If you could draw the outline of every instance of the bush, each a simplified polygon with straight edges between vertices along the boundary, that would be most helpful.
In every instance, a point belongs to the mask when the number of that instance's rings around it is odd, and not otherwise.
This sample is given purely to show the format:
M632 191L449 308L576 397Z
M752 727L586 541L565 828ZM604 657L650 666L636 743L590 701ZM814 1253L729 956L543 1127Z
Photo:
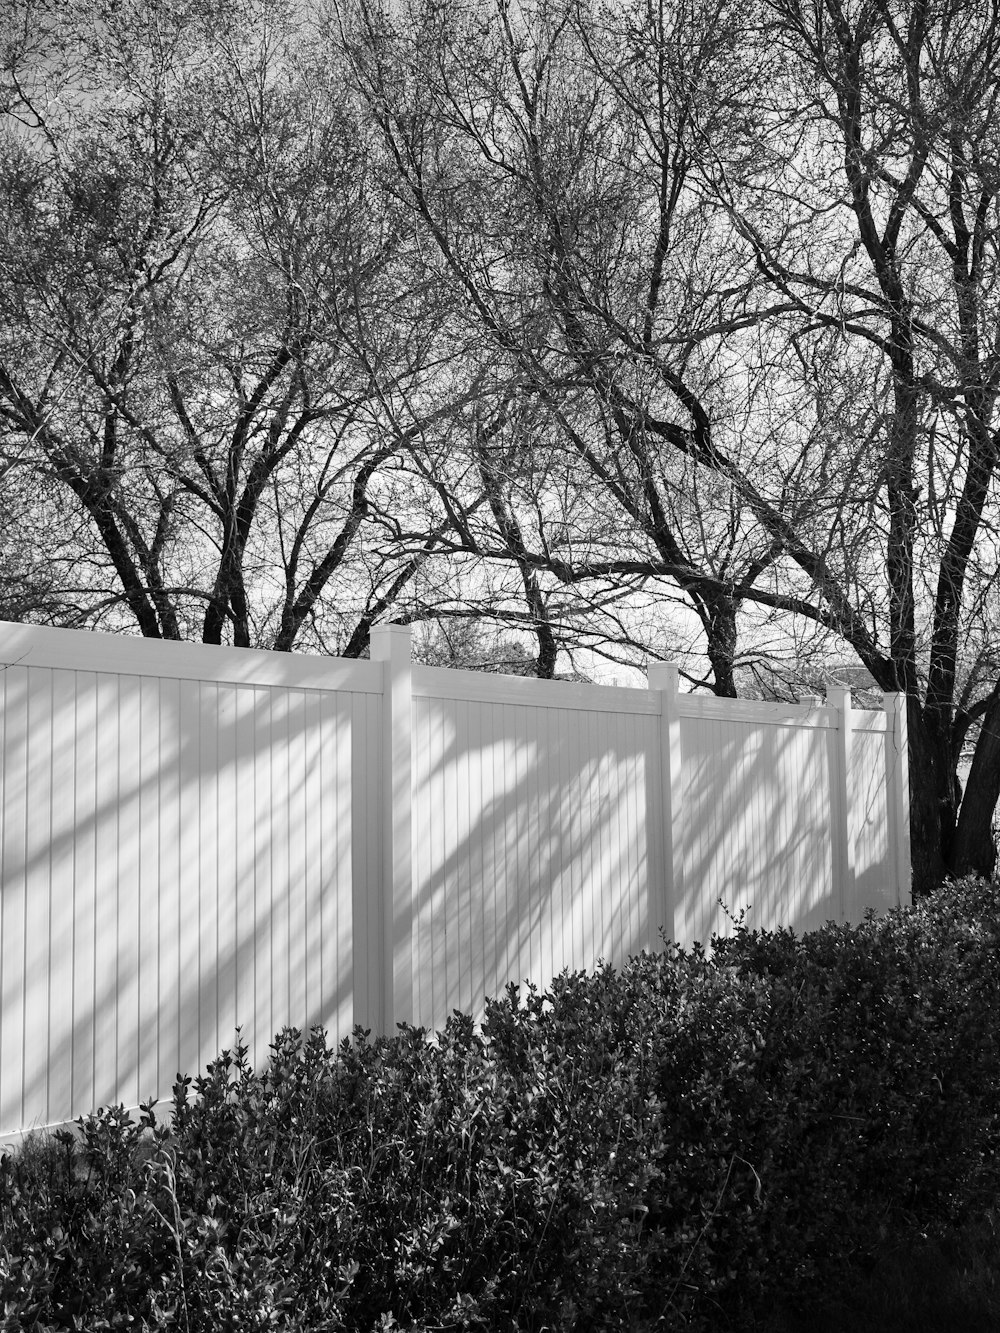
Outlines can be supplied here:
M0 1296L9 1328L346 1329L645 1329L750 1327L774 1298L806 1293L873 1252L886 1231L946 1222L996 1187L1000 912L994 887L964 882L915 909L803 936L743 930L713 946L643 955L621 969L560 976L546 994L514 988L488 1006L481 1032L457 1013L434 1043L414 1028L374 1041L362 1032L333 1052L321 1034L280 1033L265 1071L252 1071L240 1043L195 1080L178 1081L168 1122L147 1106L136 1122L119 1107L80 1121L80 1137L63 1133L3 1159L0 1195Z

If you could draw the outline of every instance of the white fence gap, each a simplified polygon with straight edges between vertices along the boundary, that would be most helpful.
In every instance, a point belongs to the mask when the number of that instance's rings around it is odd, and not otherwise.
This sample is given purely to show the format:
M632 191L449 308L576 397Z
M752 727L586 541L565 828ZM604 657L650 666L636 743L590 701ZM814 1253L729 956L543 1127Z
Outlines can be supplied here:
M14 625L0 626L0 1135L63 1122L102 1105L168 1099L177 1072L198 1072L241 1032L258 1067L279 1028L321 1026L338 1042L357 1024L382 1032L402 1020L440 1029L454 1008L475 1014L511 980L546 985L562 968L583 969L659 946L661 932L686 944L726 932L744 906L751 926L807 929L909 901L909 840L905 697L887 694L883 711L856 710L846 689L797 707L682 694L676 666L651 663L646 690L533 680L412 665L408 629L394 625L373 630L371 662L260 652Z

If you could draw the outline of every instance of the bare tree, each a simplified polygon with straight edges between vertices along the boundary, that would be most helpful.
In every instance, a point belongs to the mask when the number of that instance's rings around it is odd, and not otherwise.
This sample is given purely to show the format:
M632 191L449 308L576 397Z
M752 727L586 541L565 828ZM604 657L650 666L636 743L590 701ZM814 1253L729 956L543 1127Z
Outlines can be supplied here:
M740 598L770 564L771 537L743 521L748 499L727 475L698 468L697 450L713 419L733 410L717 328L697 326L696 316L713 292L727 292L727 329L742 322L730 309L748 283L687 185L694 128L684 84L690 71L719 60L718 11L701 13L694 29L678 22L662 60L660 120L646 123L621 98L588 44L591 32L567 4L540 4L527 16L503 4L485 14L418 6L407 17L362 3L338 6L334 31L352 59L357 88L383 138L396 189L427 237L429 266L462 308L466 337L476 336L491 364L504 364L521 401L533 400L532 412L518 411L521 438L501 464L497 441L478 451L477 475L491 496L492 537L463 530L464 549L486 557L505 554L525 572L542 570L592 604L623 580L657 584L671 600L679 589L700 623L714 690L732 694ZM542 435L553 467L536 465ZM523 425L530 414L534 434L529 447Z
M826 560L818 580L789 544L784 550L812 580L811 615L831 621L883 689L905 689L909 699L915 864L918 885L934 884L943 868L992 870L990 818L1000 784L989 756L996 704L995 677L982 670L991 652L963 679L961 647L971 639L995 643L997 624L982 616L998 573L992 536L996 498L997 280L1000 21L996 7L961 2L808 6L780 0L762 7L773 73L758 111L758 156L736 164L726 146L712 146L715 170L707 175L775 294L796 304L803 335L837 344L841 394L867 407L871 427L845 451L853 486L835 515L845 560L839 569ZM986 718L961 813L956 768L969 727ZM875 616L858 622L861 585L871 588Z
M360 652L371 623L403 594L428 547L378 546L380 507L395 499L393 472L409 441L448 414L448 397L401 415L414 376L435 355L433 293L421 293L407 275L407 219L379 187L372 169L370 139L288 8L276 0L209 7L166 0L143 7L26 6L7 46L6 116L0 153L2 229L0 233L0 419L6 456L70 493L87 526L77 533L90 621L137 626L146 635L284 648L306 641Z
M58 568L74 570L73 610L45 600L37 569L14 562L41 615L137 625L146 634L361 652L377 619L483 621L531 636L534 671L545 676L579 646L631 660L691 634L691 679L732 695L745 668L818 649L860 663L881 690L904 689L909 701L915 883L928 888L948 869L992 869L991 816L1000 792L997 609L997 457L1000 19L995 5L962 0L693 1L683 6L561 0L459 6L331 0L322 16L261 0L254 7L169 0L122 8L22 3L9 7L0 166L0 437L9 477L38 479L37 513L10 489L19 540L59 496ZM971 776L962 794L956 766L972 748Z
M933 885L946 868L993 868L989 821L999 788L1000 699L992 672L996 459L998 164L1000 27L995 6L963 0L799 4L799 0L765 0L740 10L710 1L683 7L573 4L566 0L465 11L418 4L405 11L342 0L335 29L393 172L393 188L422 231L435 268L494 358L508 361L520 387L547 415L544 448L568 461L574 496L589 495L593 519L576 503L572 541L555 497L528 499L516 450L486 478L507 508L492 507L494 552L574 588L617 577L680 591L698 616L716 691L734 693L740 634L766 613L812 625L855 655L882 689L904 689L909 700L916 885ZM961 812L956 767L964 742L982 724ZM491 554L488 537L465 528L464 549ZM981 648L963 673L960 646Z

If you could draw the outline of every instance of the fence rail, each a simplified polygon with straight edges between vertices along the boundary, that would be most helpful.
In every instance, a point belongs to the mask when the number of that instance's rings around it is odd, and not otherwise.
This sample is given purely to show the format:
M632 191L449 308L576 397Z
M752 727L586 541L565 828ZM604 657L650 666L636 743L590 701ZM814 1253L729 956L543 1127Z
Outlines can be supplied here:
M877 713L856 710L847 691L829 691L825 705L778 705L681 694L676 667L652 665L647 689L608 688L412 666L407 629L391 625L373 631L371 662L278 654L0 624L0 1134L64 1121L99 1105L168 1097L176 1072L200 1069L242 1029L257 1064L280 1027L322 1025L338 1040L357 1023L380 1031L403 1019L439 1028L453 1008L476 1012L511 979L546 983L564 967L581 968L657 946L660 930L686 944L729 929L727 914L749 905L751 925L808 928L910 900L905 700L891 694Z

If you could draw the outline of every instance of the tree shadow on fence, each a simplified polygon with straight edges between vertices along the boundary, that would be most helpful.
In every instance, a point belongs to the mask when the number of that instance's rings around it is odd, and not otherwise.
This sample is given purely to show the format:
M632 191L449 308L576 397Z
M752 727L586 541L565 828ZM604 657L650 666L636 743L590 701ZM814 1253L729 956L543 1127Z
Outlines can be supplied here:
M481 1015L485 998L525 979L545 987L558 972L615 964L657 941L657 927L667 921L685 945L731 928L718 898L735 914L750 904L750 926L810 928L844 913L844 849L837 844L837 731L805 716L780 725L734 711L722 719L689 707L681 717L681 809L666 830L659 720L643 690L570 708L542 689L537 702L495 702L485 677L482 698L413 700L412 906L394 922L390 938L409 964L413 990L396 1013L382 1014L385 887L381 699L376 691L316 689L12 666L3 671L2 861L0 867L0 1132L67 1120L100 1104L166 1099L177 1072L199 1072L242 1029L257 1067L280 1027L322 1025L337 1042L357 1019L389 1028L398 1017L439 1029L454 1008ZM851 777L859 858L854 909L877 882L887 841L884 777L875 772L883 738L857 744ZM664 859L673 835L674 898L667 901Z
M242 1030L255 1064L264 1063L271 1038L282 1026L324 1025L335 1040L350 1030L352 985L350 939L351 873L349 840L350 750L344 701L318 692L19 668L5 671L0 1056L0 1132L65 1120L103 1104L168 1098L177 1072L197 1072Z
M649 918L645 804L646 767L656 756L649 743L648 716L455 701L420 700L415 734L413 947L415 1021L431 1028L440 1027L454 1007L481 1015L485 996L500 993L508 982L547 984L560 970L591 968L601 958L618 965L648 943Z

